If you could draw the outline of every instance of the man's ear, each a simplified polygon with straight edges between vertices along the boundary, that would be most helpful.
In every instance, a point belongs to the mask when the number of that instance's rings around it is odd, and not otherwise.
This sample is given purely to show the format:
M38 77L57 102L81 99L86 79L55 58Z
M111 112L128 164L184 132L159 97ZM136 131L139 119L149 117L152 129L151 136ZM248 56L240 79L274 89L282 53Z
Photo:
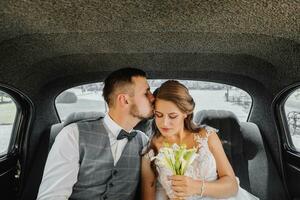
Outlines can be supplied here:
M117 97L117 101L118 101L120 105L124 106L128 104L128 98L126 94L119 94Z

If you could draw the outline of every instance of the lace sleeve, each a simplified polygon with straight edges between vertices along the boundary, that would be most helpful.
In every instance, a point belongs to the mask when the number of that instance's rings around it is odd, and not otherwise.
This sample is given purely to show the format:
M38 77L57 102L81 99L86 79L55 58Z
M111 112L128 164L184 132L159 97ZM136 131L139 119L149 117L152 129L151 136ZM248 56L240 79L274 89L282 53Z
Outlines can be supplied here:
M151 150L145 154L144 157L149 160L152 161L154 158L155 157L153 149L149 149Z
M206 131L206 137L208 137L212 134L214 133L218 133L219 131L219 130L214 128L210 126L205 125L204 127Z

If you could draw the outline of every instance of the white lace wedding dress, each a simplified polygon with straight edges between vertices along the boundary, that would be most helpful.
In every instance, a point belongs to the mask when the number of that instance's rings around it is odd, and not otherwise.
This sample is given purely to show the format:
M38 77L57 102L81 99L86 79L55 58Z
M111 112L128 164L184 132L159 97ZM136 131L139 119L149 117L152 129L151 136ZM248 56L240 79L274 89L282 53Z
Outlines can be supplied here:
M207 143L209 135L217 130L207 126L205 128L207 132L207 136L203 138L195 134L195 141L199 144L199 149L196 157L192 164L187 168L185 175L191 177L195 179L209 181L213 181L217 179L216 161L213 155L210 151ZM156 200L169 200L168 196L171 197L173 196L173 192L171 188L171 183L167 177L172 175L172 171L167 168L163 165L160 165L159 162L154 161L155 163L158 174L158 181L156 185ZM236 196L230 198L226 198L226 200L257 200L258 198L254 196L242 188L240 186L238 192ZM213 198L196 196L192 196L187 199L190 200L198 200L202 199L207 200L213 200ZM145 155L150 159L154 159L154 152L155 151L151 150Z

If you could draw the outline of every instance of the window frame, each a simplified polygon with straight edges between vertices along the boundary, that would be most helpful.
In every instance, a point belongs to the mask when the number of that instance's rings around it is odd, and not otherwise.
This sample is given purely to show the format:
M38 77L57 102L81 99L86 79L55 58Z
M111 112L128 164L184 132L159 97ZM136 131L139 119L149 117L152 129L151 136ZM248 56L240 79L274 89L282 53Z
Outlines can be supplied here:
M22 93L18 90L9 86L0 84L0 91L4 92L10 96L16 107L16 112L13 123L12 124L12 129L9 144L6 152L3 152L0 156L0 162L12 156L14 156L19 153L20 153L21 149L22 148L20 148L23 136L22 133L26 131L21 129L26 127L23 126L25 125L24 120L29 118L28 116L33 109L33 104L27 96Z
M280 130L283 132L282 136L283 144L284 148L289 151L296 154L298 156L300 156L300 147L298 150L295 146L289 129L287 117L285 110L285 104L288 99L296 90L300 89L300 82L291 85L282 90L275 98L273 102L275 110L275 113L278 118L279 125Z

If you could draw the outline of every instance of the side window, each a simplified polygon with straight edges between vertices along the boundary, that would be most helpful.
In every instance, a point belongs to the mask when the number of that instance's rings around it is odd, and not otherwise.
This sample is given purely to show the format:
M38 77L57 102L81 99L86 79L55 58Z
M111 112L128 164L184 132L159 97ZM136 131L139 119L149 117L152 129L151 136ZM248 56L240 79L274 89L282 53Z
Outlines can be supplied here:
M0 90L0 156L6 154L8 151L10 141L12 134L13 126L16 115L17 109L16 105L12 97L11 97L6 93Z
M287 123L290 136L291 140L291 143L296 150L300 151L300 87L290 94L290 95L285 102L284 107Z
M99 83L95 83L82 85L75 87L69 89L63 92L56 98L55 103L61 121L64 121L68 115L74 112L87 112L91 111L98 112L106 112L106 105L104 100L102 96L103 83L101 82Z

